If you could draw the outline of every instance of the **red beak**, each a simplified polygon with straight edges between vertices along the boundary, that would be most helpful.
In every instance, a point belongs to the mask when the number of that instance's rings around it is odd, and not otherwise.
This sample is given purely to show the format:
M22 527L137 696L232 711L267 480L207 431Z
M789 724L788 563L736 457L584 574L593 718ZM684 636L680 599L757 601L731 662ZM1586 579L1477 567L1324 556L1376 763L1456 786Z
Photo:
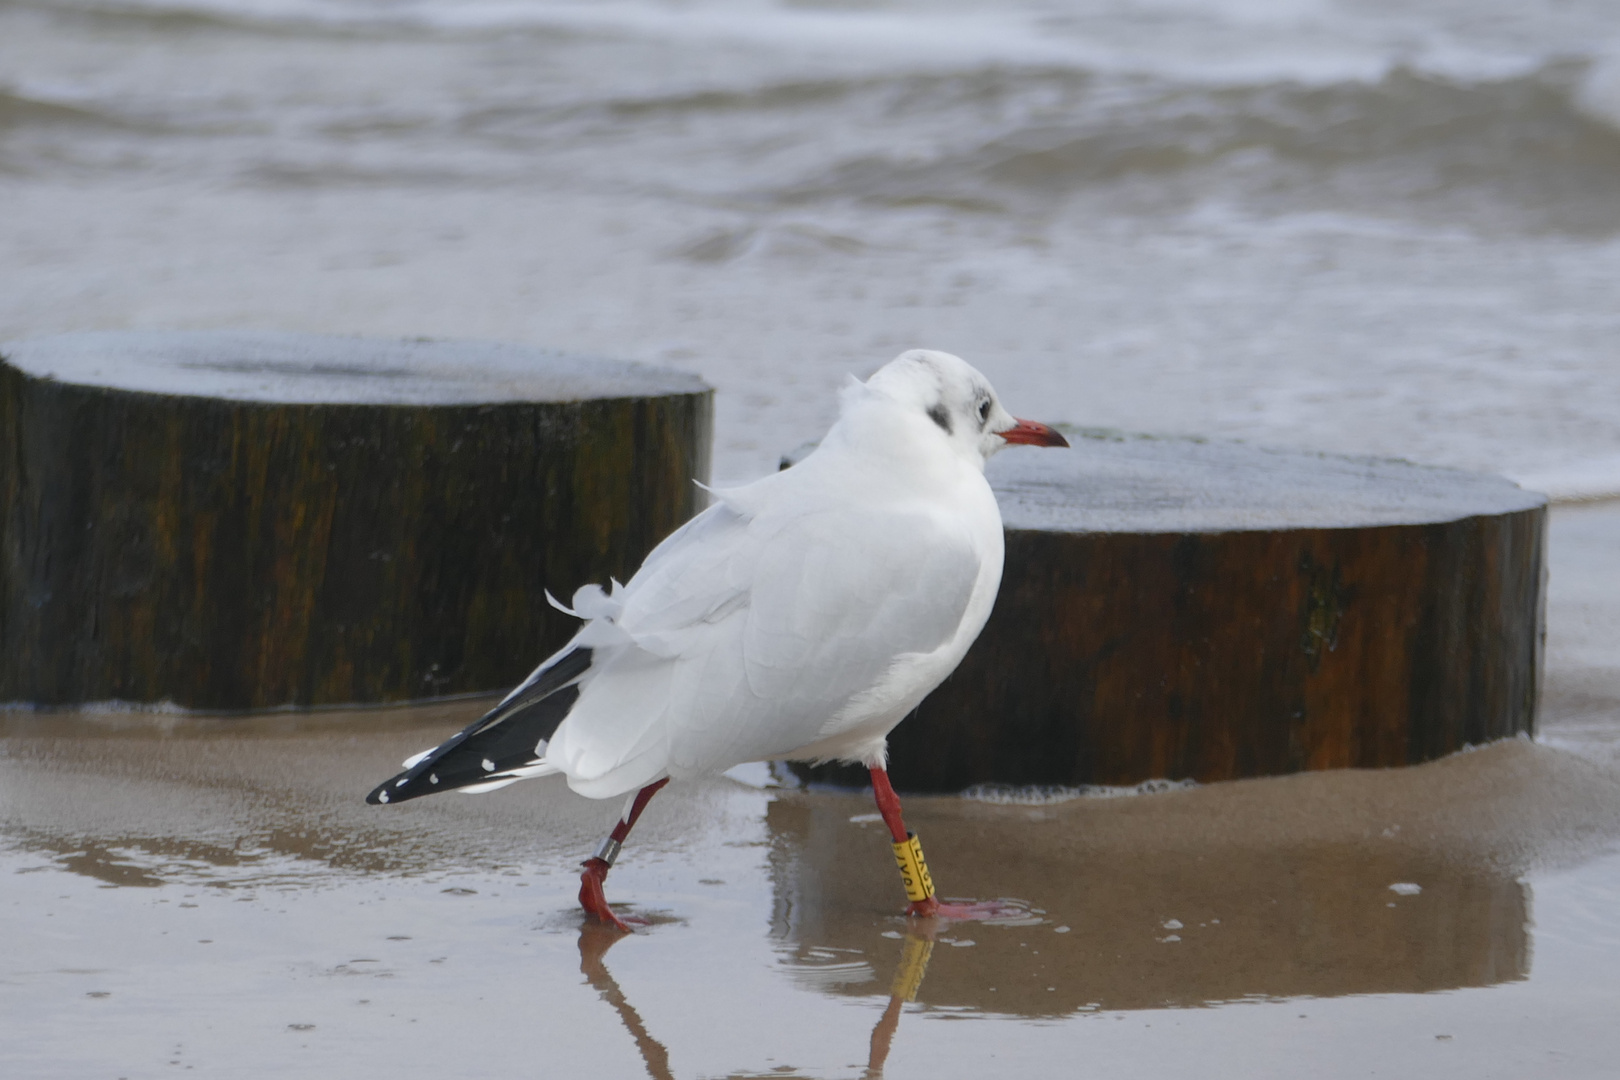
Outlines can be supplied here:
M1063 435L1046 424L1028 420L1019 419L1014 427L999 433L1008 444L1023 444L1048 447L1069 447L1070 445Z

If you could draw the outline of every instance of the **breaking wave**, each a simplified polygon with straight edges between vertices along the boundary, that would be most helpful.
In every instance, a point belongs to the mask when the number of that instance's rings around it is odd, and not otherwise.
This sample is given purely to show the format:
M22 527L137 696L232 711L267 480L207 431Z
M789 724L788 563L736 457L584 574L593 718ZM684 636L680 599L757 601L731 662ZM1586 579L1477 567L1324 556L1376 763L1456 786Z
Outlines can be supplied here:
M126 121L94 108L45 100L41 97L22 93L0 86L0 133L23 127L115 128L128 126Z
M1198 16L1224 25L1232 50L1175 48L1173 40L1135 42L1116 25L1055 8L996 13L828 9L735 0L579 3L515 0L0 0L0 13L30 11L71 30L72 21L138 21L146 34L188 35L204 22L246 60L278 71L274 57L298 55L304 34L351 36L355 69L328 68L318 91L293 93L267 78L221 89L159 93L96 82L48 93L26 85L0 86L0 132L56 132L75 166L131 168L135 156L71 144L138 133L141 162L231 173L230 180L287 186L529 182L538 161L583 187L619 182L671 194L784 206L812 203L937 207L982 214L1047 214L1090 199L1110 214L1181 212L1211 206L1264 215L1334 212L1484 228L1608 235L1620 230L1620 57L1572 54L1544 41L1512 56L1453 44L1405 51L1346 30L1309 39L1251 34L1214 0ZM382 51L398 35L428 35L465 74L448 94L389 93L402 55Z
M1583 66L1566 64L1524 76L1480 83L1462 83L1401 68L1373 83L1352 82L1320 87L1287 83L1213 89L1141 82L1104 91L1071 74L1026 78L1014 89L1005 73L980 76L978 94L985 99L1016 93L1051 102L987 135L921 152L867 152L845 158L778 190L786 201L849 199L890 206L937 204L996 212L1049 208L1067 198L1092 192L1162 206L1167 201L1196 202L1220 193L1269 213L1332 209L1383 215L1393 211L1443 217L1479 217L1511 207L1523 225L1557 230L1610 232L1620 229L1620 132L1583 101Z

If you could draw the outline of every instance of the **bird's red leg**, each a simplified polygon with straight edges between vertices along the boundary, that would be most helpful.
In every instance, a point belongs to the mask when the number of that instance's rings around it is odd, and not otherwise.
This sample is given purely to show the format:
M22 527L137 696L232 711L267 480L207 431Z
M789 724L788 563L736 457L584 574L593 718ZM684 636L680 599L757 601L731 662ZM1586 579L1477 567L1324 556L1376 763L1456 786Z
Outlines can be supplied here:
M891 785L885 769L873 767L869 770L877 807L897 846L908 844L913 838L904 825L899 800ZM915 884L908 875L907 883L909 903L905 913L909 916L934 917L941 905L933 893L931 880Z
M941 902L934 894L933 884L915 837L907 831L902 818L900 802L889 781L886 770L872 767L870 773L875 801L881 815L891 834L906 885L909 902L905 914L912 917L931 918L987 919L1005 914L1003 905L992 902L968 904L950 904Z
M886 770L881 768L870 768L870 773L875 802L883 819L896 843L906 842L908 835L902 818L900 802L889 781Z
M609 837L599 848L597 854L583 863L579 901L588 915L626 932L630 932L630 926L613 912L605 900L603 884L609 870L615 862L621 846L653 795L669 782L665 778L643 788L636 795L628 811L616 825Z

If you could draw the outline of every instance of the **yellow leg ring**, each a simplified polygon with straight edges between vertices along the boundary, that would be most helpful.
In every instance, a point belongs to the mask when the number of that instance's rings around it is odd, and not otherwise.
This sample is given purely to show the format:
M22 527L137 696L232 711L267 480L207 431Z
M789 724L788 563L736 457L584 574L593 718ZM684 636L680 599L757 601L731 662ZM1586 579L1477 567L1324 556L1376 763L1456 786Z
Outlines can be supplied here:
M925 900L935 896L934 886L921 849L919 840L914 833L908 833L906 840L892 845L908 900L914 902Z
M930 940L909 936L903 939L901 959L891 989L891 996L899 998L906 1002L914 1001L922 983L934 943Z

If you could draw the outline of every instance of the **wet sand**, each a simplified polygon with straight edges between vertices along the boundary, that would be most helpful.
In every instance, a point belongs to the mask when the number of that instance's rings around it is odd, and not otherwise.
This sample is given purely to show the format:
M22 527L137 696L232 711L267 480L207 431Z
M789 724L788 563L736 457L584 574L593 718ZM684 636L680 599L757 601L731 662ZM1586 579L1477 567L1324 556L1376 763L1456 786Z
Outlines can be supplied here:
M1620 1055L1620 854L1620 776L1600 638L1613 601L1601 572L1552 597L1552 674L1586 672L1570 695L1553 686L1543 740L1500 743L1414 769L1310 774L1124 797L1039 804L932 797L906 801L943 893L1015 900L1022 913L994 924L907 925L883 830L861 794L770 787L763 767L660 794L609 881L609 896L652 924L625 940L581 924L575 869L619 808L572 797L555 777L483 797L454 796L379 809L359 801L371 782L481 709L478 700L387 710L227 718L110 714L0 714L0 901L8 933L0 971L0 1073L33 1077L144 1077L184 1071L247 1077L329 1075L341 1070L448 1076L863 1076L881 1061L884 1076L1610 1076ZM1581 569L1579 535L1601 508L1554 515L1554 582Z

